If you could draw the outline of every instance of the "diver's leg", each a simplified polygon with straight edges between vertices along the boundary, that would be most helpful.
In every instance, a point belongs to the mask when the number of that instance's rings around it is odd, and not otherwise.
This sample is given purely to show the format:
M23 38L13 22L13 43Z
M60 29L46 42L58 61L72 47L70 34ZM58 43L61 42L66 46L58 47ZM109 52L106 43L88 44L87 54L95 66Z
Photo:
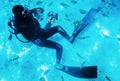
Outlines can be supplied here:
M43 34L45 38L48 38L57 33L59 33L68 40L70 39L70 37L66 32L61 26L57 26L53 27L45 31L45 33Z
M73 33L69 41L72 43L76 40L75 39L79 33L80 32L73 32Z
M37 45L42 47L53 48L51 49L56 49L56 59L57 57L56 61L59 65L62 57L62 53L63 49L61 45L55 42L48 40L42 40L44 41L37 44Z
M73 32L73 33L71 37L70 42L73 43L75 39L78 35L79 33L83 31L88 24L89 23L85 23L83 22L82 24L78 24Z
M58 27L58 31L62 36L68 40L70 39L70 37L64 29L60 26L55 26Z

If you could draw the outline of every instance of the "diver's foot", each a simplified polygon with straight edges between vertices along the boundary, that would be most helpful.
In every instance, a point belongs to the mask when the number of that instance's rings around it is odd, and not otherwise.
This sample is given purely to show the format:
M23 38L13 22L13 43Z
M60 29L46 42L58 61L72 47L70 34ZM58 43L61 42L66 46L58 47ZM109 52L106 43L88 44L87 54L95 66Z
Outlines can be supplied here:
M58 63L54 65L55 68L60 70L63 69L64 66L62 64L58 64Z

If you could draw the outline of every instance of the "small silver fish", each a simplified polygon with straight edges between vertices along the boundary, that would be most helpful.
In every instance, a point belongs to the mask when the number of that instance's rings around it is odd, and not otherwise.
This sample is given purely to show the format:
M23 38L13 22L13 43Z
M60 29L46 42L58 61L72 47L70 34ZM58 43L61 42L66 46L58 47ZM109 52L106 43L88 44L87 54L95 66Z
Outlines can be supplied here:
M111 81L111 80L108 76L104 77L109 81Z
M48 6L52 6L54 2L53 1L49 3Z
M64 4L63 2L59 4L65 8L69 7L69 5L65 3Z
M36 5L39 5L43 3L42 1L38 1L37 0Z
M77 4L77 0L71 0L71 3L76 4Z
M61 77L61 81L64 81L64 77L62 75Z
M86 14L86 11L82 9L80 9L80 13L82 14Z

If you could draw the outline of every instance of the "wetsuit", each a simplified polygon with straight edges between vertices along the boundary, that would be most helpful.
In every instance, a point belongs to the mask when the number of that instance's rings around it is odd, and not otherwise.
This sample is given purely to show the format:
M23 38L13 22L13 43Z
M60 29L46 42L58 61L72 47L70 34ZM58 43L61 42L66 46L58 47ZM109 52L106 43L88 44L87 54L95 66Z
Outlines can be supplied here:
M62 55L62 50L63 50L61 45L57 43L50 40L48 40L48 38L57 33L59 33L64 37L67 39L68 39L70 38L63 28L60 26L50 27L51 25L52 24L48 23L45 29L42 29L40 26L39 22L31 15L32 16L24 17L16 17L14 21L14 25L15 27L18 31L18 33L20 33L28 40L38 45L38 46L51 48L56 49L56 53L57 63L61 63L60 62Z

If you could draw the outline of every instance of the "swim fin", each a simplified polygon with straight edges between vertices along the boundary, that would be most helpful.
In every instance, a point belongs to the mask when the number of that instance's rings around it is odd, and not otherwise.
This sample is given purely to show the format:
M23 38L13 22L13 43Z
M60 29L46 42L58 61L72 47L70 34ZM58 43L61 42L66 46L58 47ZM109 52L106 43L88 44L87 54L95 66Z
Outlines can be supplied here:
M57 68L57 69L66 73L75 77L82 78L97 78L97 66L93 66L83 67L71 67L62 65L64 66L60 69Z
M98 9L91 8L84 18L83 18L81 23L77 24L74 31L72 35L72 37L70 41L72 43L73 43L76 37L83 29L87 27L87 25L88 25L92 22L94 17L101 9L101 7L96 8Z

